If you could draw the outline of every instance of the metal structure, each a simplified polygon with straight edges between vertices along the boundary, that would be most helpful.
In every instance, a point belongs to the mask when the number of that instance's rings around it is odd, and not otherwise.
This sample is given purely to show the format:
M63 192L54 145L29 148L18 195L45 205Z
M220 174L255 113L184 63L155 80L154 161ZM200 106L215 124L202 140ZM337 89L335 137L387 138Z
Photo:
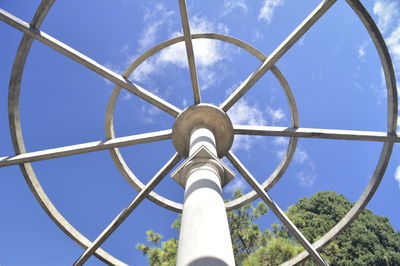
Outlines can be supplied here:
M183 36L173 38L154 47L143 54L127 68L122 75L117 74L58 40L39 30L54 0L43 0L30 24L0 9L0 20L24 33L15 60L10 80L9 95L9 123L16 155L0 158L0 167L18 164L31 190L47 214L68 236L85 249L81 257L76 260L75 265L81 265L92 255L111 265L126 265L102 249L101 245L146 197L162 207L177 212L183 212L182 229L178 254L178 265L188 265L197 255L186 254L205 247L190 246L186 228L197 219L205 221L204 215L219 215L217 232L220 237L217 248L222 257L211 260L203 260L203 264L195 265L234 265L232 251L229 250L230 240L225 211L234 210L260 197L276 215L306 250L283 264L290 265L300 263L310 256L320 265L327 265L317 252L323 248L354 221L374 194L385 172L394 144L400 140L396 133L398 107L395 77L389 53L382 37L375 23L359 0L345 0L365 26L376 48L382 64L387 90L387 132L376 132L301 128L295 101L287 81L275 64L336 1L332 0L324 0L268 57L247 43L231 37L215 33L191 34L185 0L179 0L180 12L183 28ZM111 97L106 114L106 139L99 141L33 152L26 152L20 121L19 99L23 68L33 40L39 41L91 70L117 85ZM384 143L376 168L368 184L355 204L339 223L312 245L288 218L267 192L283 175L289 164L295 151L298 138L314 138L362 141L376 141ZM92 242L78 231L59 213L42 188L30 163L37 161L108 149L112 158L122 174L133 187L138 191L137 195L104 231ZM260 66L218 107L202 103L198 81L192 39L212 39L227 42L242 48L260 60ZM178 42L185 42L195 104L183 111L127 79L130 74L146 59L157 52ZM290 128L263 126L244 126L232 125L226 113L269 69L280 82L285 93L290 107L292 123ZM113 125L113 114L117 98L122 88L177 118L173 129L123 137L115 137ZM239 160L230 149L234 135L284 136L291 137L286 153L279 165L267 180L260 184ZM177 151L147 184L143 184L128 167L118 149L120 147L156 141L172 139ZM220 194L222 186L234 177L229 169L219 160L225 156L254 190L237 199L224 203ZM188 158L172 175L177 182L186 188L184 204L172 201L154 192L154 188L179 162L182 158ZM208 240L201 235L211 228L206 226L201 231L193 234L199 245ZM215 205L208 213L195 213L191 206L207 209ZM208 250L198 254L202 258L216 255ZM207 202L204 197L214 197ZM199 187L205 189L200 192Z

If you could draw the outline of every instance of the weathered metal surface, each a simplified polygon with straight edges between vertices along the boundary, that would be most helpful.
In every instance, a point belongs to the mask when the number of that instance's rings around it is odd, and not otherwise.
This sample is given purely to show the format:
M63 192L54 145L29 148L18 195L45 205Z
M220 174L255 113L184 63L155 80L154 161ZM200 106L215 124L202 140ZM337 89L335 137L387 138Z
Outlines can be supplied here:
M344 130L310 129L300 128L295 101L288 84L282 74L274 65L286 52L333 4L336 0L325 0L280 44L270 56L266 57L260 51L237 39L216 33L191 34L185 1L180 0L181 14L184 35L167 41L149 50L141 56L120 76L61 42L38 30L53 2L49 0L43 0L30 25L23 21L0 9L0 19L25 33L15 59L10 81L9 96L9 109L10 127L16 156L0 159L5 163L19 163L23 174L34 195L50 217L63 231L80 245L89 248L83 255L86 259L92 254L111 265L125 265L104 251L98 248L101 244L129 214L147 195L151 200L164 207L178 212L182 211L182 204L171 201L151 191L160 176L155 177L154 183L144 186L128 168L116 147L135 144L141 141L150 141L170 137L170 133L153 138L133 139L128 140L115 137L113 126L113 113L116 99L122 87L175 117L180 114L181 110L126 79L137 66L154 53L175 43L185 41L188 57L195 103L201 102L193 51L192 39L205 38L228 42L244 49L262 61L260 66L221 106L225 112L270 69L281 83L287 97L292 117L292 128L236 126L232 132L236 134L241 134L291 137L286 155L272 175L261 185L256 182L240 162L235 165L255 190L237 199L224 204L228 211L247 204L259 196L266 200L279 215L280 210L268 196L266 192L277 182L287 168L295 150L298 137L352 140L378 141L385 142L375 171L363 193L353 207L340 222L312 246L304 241L298 236L300 241L319 263L318 255L315 251L327 245L355 219L376 191L386 169L395 142L399 142L399 138L396 134L398 107L395 77L391 60L385 43L376 25L359 0L345 0L359 17L373 40L381 61L387 88L388 106L388 133ZM106 117L106 134L108 139L104 143L96 142L64 147L31 153L26 153L20 122L19 100L21 79L25 63L33 38L37 39L52 48L94 71L118 85L111 98ZM123 212L99 237L93 244L82 235L60 214L44 192L29 162L39 159L47 159L93 151L109 148L114 160L121 172L140 194L129 206L127 212ZM310 255L305 251L284 264L290 265L302 262ZM282 216L284 224L293 229L289 220ZM180 158L176 155L171 159L176 165ZM234 158L232 153L227 155L230 159Z
M219 172L220 185L222 188L230 182L234 178L235 174L215 155L213 155L217 153L210 152L206 147L203 146L198 149L194 148L190 149L196 152L191 155L171 174L171 177L180 185L185 188L188 175L188 172L190 172L191 167L189 167L192 163L205 164L218 164Z
M232 123L228 115L219 108L213 105L207 104L200 104L191 106L184 110L177 118L174 123L172 130L172 140L175 147L179 154L184 157L188 157L189 154L191 133L198 128L207 128L214 134L216 142L216 148L219 159L220 158L224 157L231 148L233 141L233 128Z
M250 126L234 125L234 133L240 135L276 136L306 138L334 139L341 140L370 141L385 142L400 142L400 137L396 133L392 133L372 131L365 131L343 130L326 129L300 128L285 127L263 126Z
M91 142L87 143L68 146L64 146L59 148L48 149L39 151L31 152L24 153L13 156L4 157L0 157L0 167L43 160L51 159L74 155L85 153L92 152L114 148L134 145L157 141L163 140L170 139L172 135L172 130L166 130L162 131L134 135L123 137L115 138L107 140Z
M192 40L187 8L185 0L179 0L180 13L181 17L182 25L187 56L191 80L194 99L194 103L197 104L201 103L201 98L199 85L198 80L194 53Z

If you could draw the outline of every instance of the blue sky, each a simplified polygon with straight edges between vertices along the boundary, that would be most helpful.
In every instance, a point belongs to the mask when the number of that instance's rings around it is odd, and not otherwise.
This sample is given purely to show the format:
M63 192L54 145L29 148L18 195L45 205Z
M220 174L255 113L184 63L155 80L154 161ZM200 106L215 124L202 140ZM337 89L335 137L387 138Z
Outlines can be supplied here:
M276 64L289 82L298 106L301 127L379 131L386 131L386 95L379 58L366 30L345 1L338 1ZM21 120L27 151L33 151L104 139L105 110L115 85L95 73L36 41L33 45L26 64L21 93ZM55 4L40 29L120 74L142 53L161 42L182 35L178 1L125 1L60 1ZM92 241L137 194L119 172L107 150L98 152L32 163L43 187L59 211L82 233ZM269 194L284 210L300 198L312 195L318 191L333 190L343 194L352 201L357 200L375 169L382 143L369 142L314 139L300 139L294 159L283 177ZM71 265L83 251L50 220L37 202L26 184L18 166L0 168L0 265ZM216 32L242 39L268 56L320 2L314 1L265 0L261 1L228 0L220 1L187 1L192 33ZM258 67L259 61L245 51L229 44L210 40L194 40L194 48L203 101L218 105ZM157 95L182 109L194 104L184 45L180 43L165 49L146 60L131 74L130 79ZM145 265L147 259L134 248L135 244L145 241L145 231L152 228L167 237L178 237L169 227L177 215L145 200L110 238L101 247L128 264ZM275 77L269 72L228 112L234 124L290 126L290 112L284 93ZM115 129L117 137L172 128L173 117L125 91L121 91L115 110ZM289 140L282 137L235 136L233 150L260 182L266 179L278 164ZM14 154L8 127L7 102L8 83L14 58L22 33L0 22L2 38L0 53L0 157ZM400 181L399 144L396 144L388 167L380 187L368 205L376 214L388 217L395 230L400 230ZM145 184L175 152L170 140L122 148L121 153L132 170ZM400 4L395 0L362 1L381 30L389 49L398 79L400 71ZM39 1L0 0L0 7L27 22L33 17ZM161 194L176 201L182 201L183 191L168 175L155 190ZM226 199L237 188L250 191L245 182L239 175L223 189ZM258 222L264 228L278 219L271 212ZM103 265L94 257L89 260L88 265Z

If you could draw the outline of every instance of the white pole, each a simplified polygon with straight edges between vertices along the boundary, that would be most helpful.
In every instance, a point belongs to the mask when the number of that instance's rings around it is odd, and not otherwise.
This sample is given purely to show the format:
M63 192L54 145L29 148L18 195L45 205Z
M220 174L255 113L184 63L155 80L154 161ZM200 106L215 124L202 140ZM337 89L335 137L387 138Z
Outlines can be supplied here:
M235 265L231 240L225 207L222 196L221 181L223 173L223 169L220 162L214 159L199 157L194 157L187 165L184 172L187 179L185 187L185 194L180 231L177 260L177 266L214 265ZM203 146L216 156L216 145L213 133L209 130L204 128L193 130L190 140L190 150L189 155L193 155L197 150Z

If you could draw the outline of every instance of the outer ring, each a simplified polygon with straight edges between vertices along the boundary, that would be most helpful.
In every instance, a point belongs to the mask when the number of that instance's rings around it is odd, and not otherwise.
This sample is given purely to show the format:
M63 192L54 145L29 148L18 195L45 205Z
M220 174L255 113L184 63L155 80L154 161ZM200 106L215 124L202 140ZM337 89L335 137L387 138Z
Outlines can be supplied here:
M288 147L284 156L278 166L262 185L264 189L268 191L280 178L286 170L290 163L295 151L297 143L297 138L292 137L289 142ZM260 51L248 44L238 39L228 36L216 33L204 33L200 34L193 34L192 39L212 39L227 42L237 46L247 51L261 61L263 61L267 58ZM135 175L130 169L123 158L118 148L110 149L111 155L117 167L125 178L136 190L140 191L145 186ZM294 97L287 81L277 67L273 66L271 70L282 86L289 104L292 122L291 127L299 127L298 112ZM183 35L166 41L150 49L134 61L126 70L122 75L127 79L135 69L145 60L159 51L172 45L184 41ZM106 121L105 126L107 138L114 138L115 134L113 120L114 112L116 104L121 88L116 86L110 98L106 113ZM182 204L168 199L153 191L147 197L152 201L160 206L176 212L182 212L183 206ZM256 191L252 191L239 198L225 203L227 211L236 209L249 203L258 197Z

